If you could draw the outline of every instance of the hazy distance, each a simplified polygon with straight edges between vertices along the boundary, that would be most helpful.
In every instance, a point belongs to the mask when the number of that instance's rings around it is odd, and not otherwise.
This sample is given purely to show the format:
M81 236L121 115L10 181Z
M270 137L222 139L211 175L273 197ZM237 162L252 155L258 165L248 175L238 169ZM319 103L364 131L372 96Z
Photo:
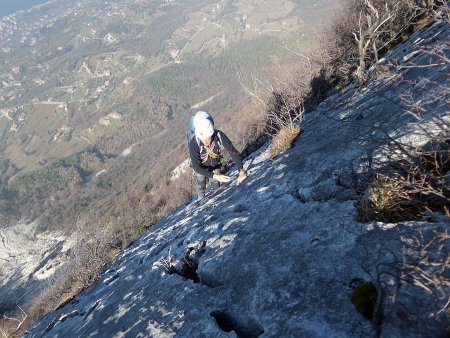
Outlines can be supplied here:
M14 12L25 9L31 8L32 6L47 2L48 0L0 0L0 18L14 13Z

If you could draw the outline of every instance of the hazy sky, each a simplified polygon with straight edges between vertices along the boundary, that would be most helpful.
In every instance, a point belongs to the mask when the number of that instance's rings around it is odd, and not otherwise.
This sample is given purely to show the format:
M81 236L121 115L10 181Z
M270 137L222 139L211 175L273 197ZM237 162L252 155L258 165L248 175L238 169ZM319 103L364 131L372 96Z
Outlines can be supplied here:
M1 17L14 13L14 12L22 9L26 9L38 4L46 2L50 0L0 0L0 17Z

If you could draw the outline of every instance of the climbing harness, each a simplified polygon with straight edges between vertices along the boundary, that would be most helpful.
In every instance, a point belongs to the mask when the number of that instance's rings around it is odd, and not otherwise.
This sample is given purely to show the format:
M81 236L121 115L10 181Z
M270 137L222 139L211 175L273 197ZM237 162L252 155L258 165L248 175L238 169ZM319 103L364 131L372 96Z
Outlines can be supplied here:
M202 163L204 163L209 159L207 158L216 159L221 159L222 157L220 153L220 151L223 147L221 138L220 133L215 132L215 136L217 136L217 140L213 141L210 147L204 145L200 142L199 146L200 148L200 154L202 154L203 150L203 148L206 152L206 156L202 156ZM214 147L215 149L217 144L217 149L218 150L214 151Z

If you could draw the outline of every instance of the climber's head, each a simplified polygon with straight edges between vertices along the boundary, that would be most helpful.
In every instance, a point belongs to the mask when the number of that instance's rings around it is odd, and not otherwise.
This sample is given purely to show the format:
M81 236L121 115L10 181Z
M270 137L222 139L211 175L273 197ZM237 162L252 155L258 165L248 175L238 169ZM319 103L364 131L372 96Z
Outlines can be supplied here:
M195 128L195 133L198 138L206 145L207 145L208 147L212 140L212 137L214 133L214 127L210 119L202 119L197 122Z

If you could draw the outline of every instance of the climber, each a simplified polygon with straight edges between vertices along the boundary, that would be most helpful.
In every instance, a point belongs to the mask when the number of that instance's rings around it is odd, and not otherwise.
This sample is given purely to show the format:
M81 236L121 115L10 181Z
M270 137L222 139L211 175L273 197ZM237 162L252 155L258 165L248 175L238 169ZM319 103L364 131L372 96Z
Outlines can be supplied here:
M199 200L205 197L206 182L210 180L210 184L214 190L219 188L220 182L225 183L232 179L222 173L221 153L224 148L231 157L236 166L239 171L239 176L237 180L237 185L247 178L239 152L235 148L229 138L222 131L214 129L214 122L211 116L205 112L199 111L191 120L190 127L192 131L190 136L188 135L190 157L196 180L196 190Z

